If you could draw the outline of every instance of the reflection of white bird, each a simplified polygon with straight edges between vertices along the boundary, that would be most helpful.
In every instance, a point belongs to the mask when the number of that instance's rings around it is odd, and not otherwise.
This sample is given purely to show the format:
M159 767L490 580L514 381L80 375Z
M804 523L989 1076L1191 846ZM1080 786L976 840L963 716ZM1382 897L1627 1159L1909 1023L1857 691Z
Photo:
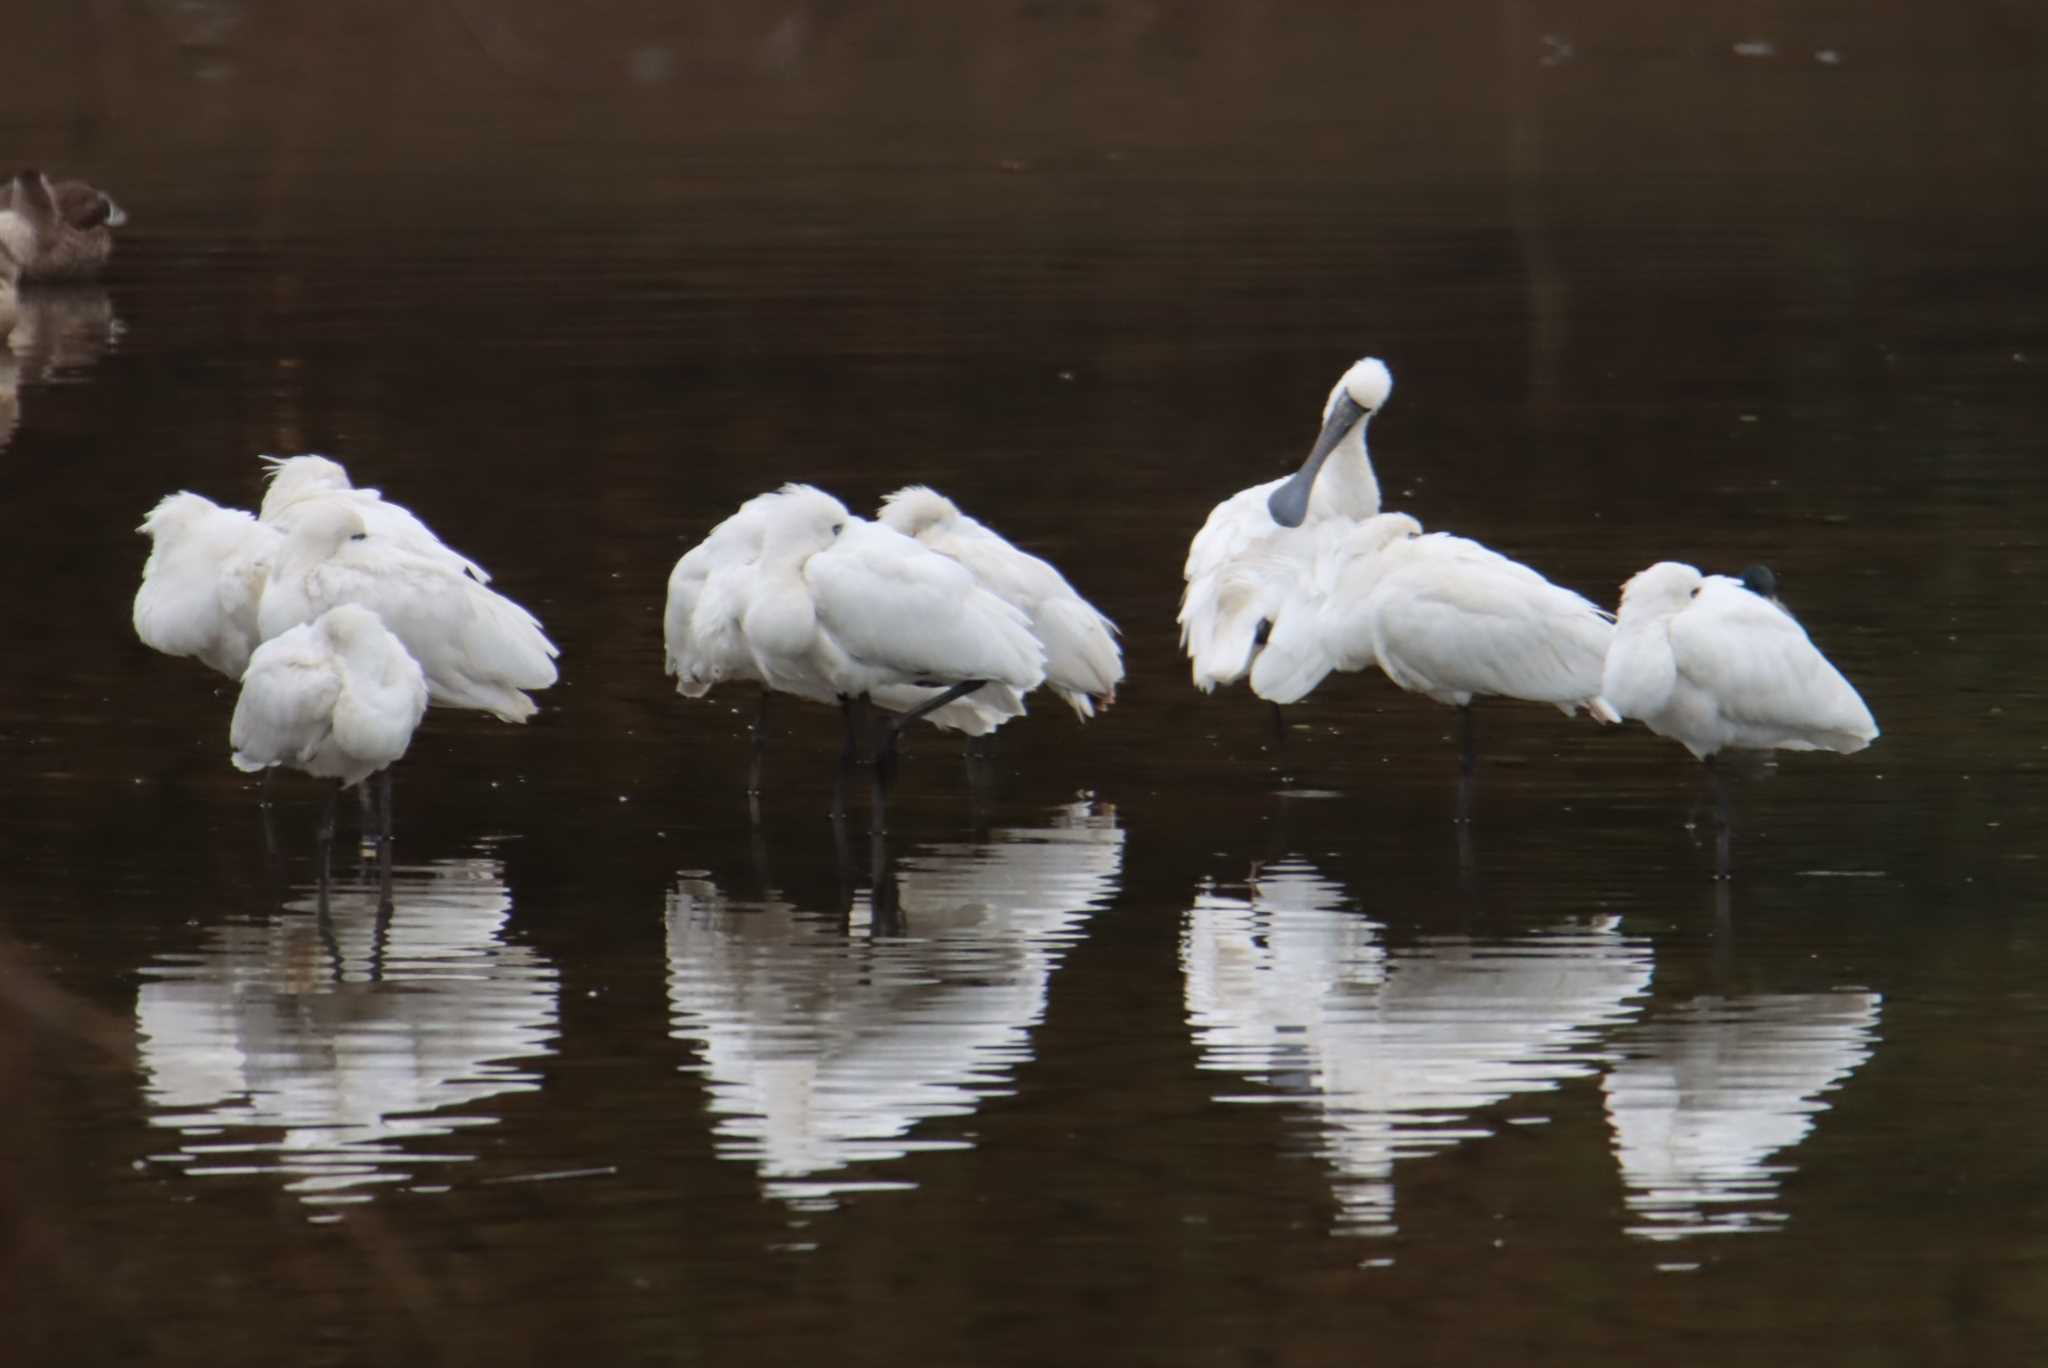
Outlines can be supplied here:
M409 509L383 499L379 489L353 487L344 467L332 459L312 453L289 457L262 457L269 467L265 478L269 484L259 511L260 520L287 533L306 510L320 501L345 501L358 512L372 538L393 543L410 552L443 560L483 584L491 578L477 563L449 547Z
M1193 681L1204 693L1243 678L1275 617L1300 576L1307 572L1314 542L1306 533L1322 522L1365 520L1380 511L1379 488L1364 444L1366 426L1391 393L1392 377L1381 361L1366 357L1345 371L1325 405L1323 429L1298 473L1243 490L1216 506L1191 543L1184 568L1186 586L1179 615L1182 645L1191 660Z
M1621 935L1615 917L1490 942L1446 935L1403 946L1387 946L1382 926L1347 906L1345 892L1303 864L1288 862L1264 868L1246 899L1205 889L1187 914L1181 949L1188 1020L1205 1070L1231 1073L1302 1099L1320 1112L1348 1228L1358 1233L1392 1233L1396 1161L1433 1154L1491 1133L1479 1114L1513 1096L1551 1091L1561 1082L1595 1073L1607 1030L1632 1015L1653 974L1648 946Z
M1879 735L1873 717L1854 688L1812 644L1802 626L1767 593L1759 594L1732 577L1703 576L1694 566L1663 561L1633 576L1624 587L1617 629L1605 665L1602 693L1622 717L1642 720L1652 731L1680 742L1708 765L1722 822L1719 849L1723 873L1728 863L1729 823L1726 792L1712 758L1724 748L1860 751Z
M912 850L898 865L900 912L913 935L852 937L831 918L807 913L779 899L741 903L700 878L680 881L670 900L666 926L673 1035L693 1043L708 1084L721 1156L754 1163L776 1197L816 1197L849 1182L835 1172L855 1163L892 1160L948 1141L917 1137L919 1127L938 1117L970 1115L984 1098L1005 1091L1015 1070L1031 1056L1031 1032L1043 1016L1051 977L1087 921L1116 894L1124 838L1111 813L1079 803L1055 811L1045 825L995 831L988 843L935 845Z
M770 527L796 501L831 498L809 487L793 485L749 499L676 562L669 579L664 611L665 667L685 697L702 697L721 684L769 685L746 635L745 621L764 582L761 572L763 550ZM993 683L930 711L924 720L973 736L984 735L1024 710L1019 692L1005 683ZM913 686L883 686L872 700L889 711L908 712L930 703L939 690ZM847 518L843 505L830 501L841 521ZM758 718L755 725L756 746L761 740Z
M230 728L233 764L251 773L282 764L351 786L398 761L404 754L427 705L427 686L420 666L369 608L343 603L262 643L250 658Z
M137 529L153 540L131 616L138 637L152 648L169 655L194 657L223 674L239 680L261 636L258 629L258 605L283 536L242 510L221 507L196 493L180 492L162 498Z
M1620 1042L1621 1057L1602 1082L1630 1208L1645 1221L1630 1232L1649 1239L1674 1239L1694 1234L1767 1228L1785 1219L1770 1209L1787 1166L1771 1158L1802 1140L1826 1106L1819 1096L1838 1085L1871 1056L1882 997L1866 991L1697 998L1631 1030Z
M1413 517L1383 514L1324 538L1315 568L1283 610L1251 674L1253 691L1276 703L1291 703L1307 695L1330 670L1357 671L1376 664L1397 686L1459 709L1463 770L1469 779L1473 763L1469 705L1480 695L1551 703L1569 715L1581 707L1604 722L1620 720L1600 697L1601 669L1614 630L1607 615L1590 601L1476 542L1442 533L1424 535Z
M374 611L422 667L433 703L487 711L508 722L523 722L538 709L522 690L545 688L556 682L555 649L529 611L469 578L443 558L421 555L370 536L359 512L344 501L322 500L300 515L279 549L259 606L258 627L266 640L341 603L357 603Z
M303 905L266 920L233 919L205 928L194 945L142 968L135 1009L148 1122L180 1137L168 1159L197 1174L261 1170L281 1175L304 1201L361 1200L366 1188L434 1173L477 1152L452 1136L491 1123L489 1100L540 1086L529 1060L548 1054L557 1031L558 973L537 951L504 939L510 899L498 860L474 857L397 871L400 916L386 915L375 896L339 891L318 919Z
M909 486L886 497L876 520L966 567L982 587L1024 612L1045 653L1045 683L1085 720L1114 701L1116 685L1124 675L1114 624L1074 591L1062 574L1046 560L1022 551L972 517L963 514L951 500L923 486Z

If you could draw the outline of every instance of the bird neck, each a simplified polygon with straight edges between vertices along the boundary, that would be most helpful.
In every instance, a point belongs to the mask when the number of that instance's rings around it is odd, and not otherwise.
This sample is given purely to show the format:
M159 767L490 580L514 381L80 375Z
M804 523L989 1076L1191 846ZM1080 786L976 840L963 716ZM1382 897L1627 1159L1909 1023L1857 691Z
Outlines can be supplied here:
M1311 493L1311 507L1317 513L1355 519L1370 517L1379 512L1380 492L1365 444L1365 433L1369 418L1355 424L1334 447L1318 475Z

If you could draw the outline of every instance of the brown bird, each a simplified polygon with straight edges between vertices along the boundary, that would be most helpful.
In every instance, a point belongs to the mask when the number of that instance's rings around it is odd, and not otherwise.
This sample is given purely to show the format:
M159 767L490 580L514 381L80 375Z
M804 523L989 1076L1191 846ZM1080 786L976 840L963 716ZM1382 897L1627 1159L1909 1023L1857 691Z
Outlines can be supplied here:
M22 278L29 280L81 280L98 275L113 251L113 229L126 223L126 214L110 196L81 180L69 180L53 183L39 170L25 169L0 188L0 210L10 210L24 218L35 233L35 248L23 265Z

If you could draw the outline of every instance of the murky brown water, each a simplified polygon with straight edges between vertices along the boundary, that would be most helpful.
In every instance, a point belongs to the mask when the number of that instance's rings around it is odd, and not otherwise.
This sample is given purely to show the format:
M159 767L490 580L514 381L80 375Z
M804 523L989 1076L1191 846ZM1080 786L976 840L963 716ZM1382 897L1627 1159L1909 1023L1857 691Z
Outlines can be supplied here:
M1026 5L945 21L896 6L699 7L670 20L587 6L579 23L449 2L348 15L218 4L14 15L38 60L0 91L0 147L108 184L133 216L104 289L35 293L0 378L0 444L15 569L0 717L10 855L0 876L0 1313L22 1362L475 1360L705 1363L2029 1362L2047 1334L2037 1060L2048 1040L2038 902L2043 749L2041 371L2048 359L2039 23L2015 10L1560 18L1527 6L1375 24L1333 8ZM1685 824L1699 768L1672 744L1511 704L1482 708L1479 821L1453 836L1451 715L1368 676L1326 684L1278 751L1251 700L1190 690L1172 629L1185 542L1214 501L1299 459L1329 383L1363 352L1389 358L1398 390L1371 435L1387 499L1601 598L1652 559L1772 563L1813 635L1860 686L1887 734L1860 757L1791 756L1742 778L1736 880L1719 886ZM324 923L311 902L312 785L284 784L269 861L252 785L224 762L231 688L132 639L141 512L176 487L253 506L261 451L324 450L420 512L545 618L565 673L527 729L436 712L401 770L396 910L386 919L352 864ZM1049 705L1004 732L992 788L973 786L950 739L917 737L892 810L893 897L878 896L867 839L827 823L836 718L781 707L758 827L740 799L748 700L686 704L660 675L660 593L673 558L744 496L796 477L862 505L924 480L1061 564L1124 628L1132 675L1117 709L1085 729Z

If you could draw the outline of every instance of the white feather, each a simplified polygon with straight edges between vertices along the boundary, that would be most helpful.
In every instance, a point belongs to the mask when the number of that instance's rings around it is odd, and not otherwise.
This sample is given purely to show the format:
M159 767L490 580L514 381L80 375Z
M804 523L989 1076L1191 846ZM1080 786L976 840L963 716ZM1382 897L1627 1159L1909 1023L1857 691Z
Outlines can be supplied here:
M1617 631L1606 662L1602 691L1623 717L1642 720L1652 731L1680 742L1703 760L1725 748L1858 751L1880 735L1873 717L1855 689L1812 643L1799 623L1780 606L1725 576L1704 576L1693 566L1663 561L1634 576L1624 588Z
M252 655L229 731L233 764L248 772L283 764L351 786L402 758L428 703L428 688L420 666L368 608L343 604L325 611L315 622L299 624L260 645Z
M339 501L355 509L371 536L426 557L440 559L480 583L489 583L490 577L479 564L446 545L424 522L404 506L385 500L377 489L353 487L344 466L317 453L286 457L264 456L268 487L259 511L260 520L288 534L307 510L322 502Z
M1023 551L957 508L950 500L925 487L911 485L886 497L877 521L967 568L979 586L1024 612L1044 651L1046 684L1085 720L1093 715L1098 700L1105 707L1114 701L1115 688L1124 676L1114 623L1077 594L1061 573L1047 561Z
M153 541L133 605L132 620L139 639L152 648L169 655L194 657L231 678L240 678L259 640L258 603L283 536L242 510L224 508L197 494L179 491L160 500L137 529Z
M367 533L359 511L344 501L321 501L297 518L280 551L261 600L257 626L266 639L343 603L358 603L374 611L420 663L435 703L490 712L507 722L523 722L538 709L523 690L545 688L557 681L556 650L531 612L473 580L443 557L422 555Z
M1271 641L1251 673L1254 692L1277 703L1297 702L1328 670L1354 671L1377 665L1397 686L1451 706L1463 706L1479 695L1552 703L1568 714L1583 707L1604 721L1617 720L1600 696L1601 670L1614 629L1605 613L1582 596L1552 584L1536 572L1471 540L1440 533L1423 536L1414 518L1384 513L1325 547L1322 562L1278 618Z

